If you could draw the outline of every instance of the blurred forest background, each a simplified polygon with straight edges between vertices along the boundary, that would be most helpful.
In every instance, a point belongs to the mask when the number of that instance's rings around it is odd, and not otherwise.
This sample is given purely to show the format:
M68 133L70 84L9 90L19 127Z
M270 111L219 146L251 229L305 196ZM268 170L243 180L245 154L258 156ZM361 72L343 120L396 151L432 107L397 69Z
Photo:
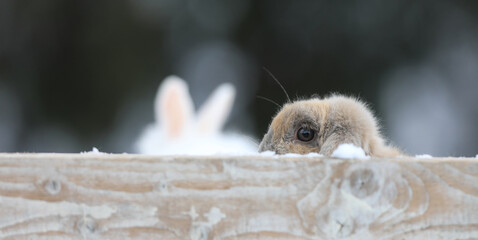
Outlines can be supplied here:
M219 83L232 82L238 89L238 97L226 129L247 133L260 141L277 107L256 97L260 95L282 103L287 99L280 88L262 68L266 67L280 80L291 96L297 97L338 92L358 96L368 102L382 121L383 131L387 138L410 154L427 153L436 156L475 156L478 152L478 1L407 0L393 1L257 0L106 0L101 1L27 0L1 0L0 6L0 152L77 152L89 150L94 146L105 152L133 152L132 144L146 125L153 121L153 101L157 88L164 77L174 73L188 81L196 106L200 105Z

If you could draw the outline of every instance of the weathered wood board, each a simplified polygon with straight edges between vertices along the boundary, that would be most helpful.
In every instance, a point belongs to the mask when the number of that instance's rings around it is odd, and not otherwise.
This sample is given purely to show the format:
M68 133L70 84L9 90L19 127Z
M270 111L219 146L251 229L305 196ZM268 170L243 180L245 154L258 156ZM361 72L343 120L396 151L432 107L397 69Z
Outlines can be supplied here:
M245 157L159 157L132 155L47 154L0 154L0 239L225 239L448 239L478 239L478 159L453 158L439 159L386 159L352 160L253 156Z

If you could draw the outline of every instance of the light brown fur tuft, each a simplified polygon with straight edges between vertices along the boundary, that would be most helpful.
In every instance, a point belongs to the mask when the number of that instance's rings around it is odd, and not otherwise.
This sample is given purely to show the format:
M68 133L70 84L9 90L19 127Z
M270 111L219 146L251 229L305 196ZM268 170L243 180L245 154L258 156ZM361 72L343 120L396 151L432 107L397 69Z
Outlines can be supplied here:
M260 145L259 151L274 151L279 154L292 153L298 153L303 154L312 152L316 152L329 157L339 145L345 143L351 143L362 148L367 155L379 157L389 157L401 155L400 151L393 147L387 146L380 133L377 121L367 106L356 98L348 97L340 95L333 95L323 99L315 98L307 100L301 100L286 104L274 118L270 125L269 129ZM315 139L309 142L303 142L297 138L297 130L304 127L314 130L316 135Z

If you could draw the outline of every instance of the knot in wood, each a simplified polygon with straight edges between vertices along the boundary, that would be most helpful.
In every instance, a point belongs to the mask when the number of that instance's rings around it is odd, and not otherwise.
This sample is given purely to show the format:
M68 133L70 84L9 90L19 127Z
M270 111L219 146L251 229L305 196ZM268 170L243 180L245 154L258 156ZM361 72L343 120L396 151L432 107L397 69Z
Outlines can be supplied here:
M54 195L58 194L61 190L61 184L58 180L54 179L50 179L45 182L44 187L47 192L52 195Z
M360 199L365 198L375 193L379 189L380 185L378 181L377 177L373 170L365 168L367 169L358 169L353 171L350 175L348 179L350 182L350 190L352 194L356 197Z
M190 239L193 240L207 240L209 235L210 229L209 227L203 224L195 224L191 227L190 234Z
M337 212L333 212L331 215L329 220L331 224L330 225L329 235L338 238L348 237L349 236L354 232L355 228L354 220L345 214L340 214L336 215ZM335 222L335 224L332 223Z
M168 184L165 182L159 182L156 186L156 190L162 193L168 193Z
M80 233L84 236L86 236L94 234L97 232L98 232L98 225L96 221L92 218L87 216L80 219L77 224L77 228Z

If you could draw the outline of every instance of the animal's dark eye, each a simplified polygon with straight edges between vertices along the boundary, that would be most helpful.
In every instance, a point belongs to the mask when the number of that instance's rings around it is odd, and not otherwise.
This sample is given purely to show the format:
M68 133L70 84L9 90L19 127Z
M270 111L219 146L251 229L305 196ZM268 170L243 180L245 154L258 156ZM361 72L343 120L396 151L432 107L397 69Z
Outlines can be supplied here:
M307 128L300 128L297 132L297 136L298 140L305 142L308 142L314 139L315 135L315 131L311 129Z

